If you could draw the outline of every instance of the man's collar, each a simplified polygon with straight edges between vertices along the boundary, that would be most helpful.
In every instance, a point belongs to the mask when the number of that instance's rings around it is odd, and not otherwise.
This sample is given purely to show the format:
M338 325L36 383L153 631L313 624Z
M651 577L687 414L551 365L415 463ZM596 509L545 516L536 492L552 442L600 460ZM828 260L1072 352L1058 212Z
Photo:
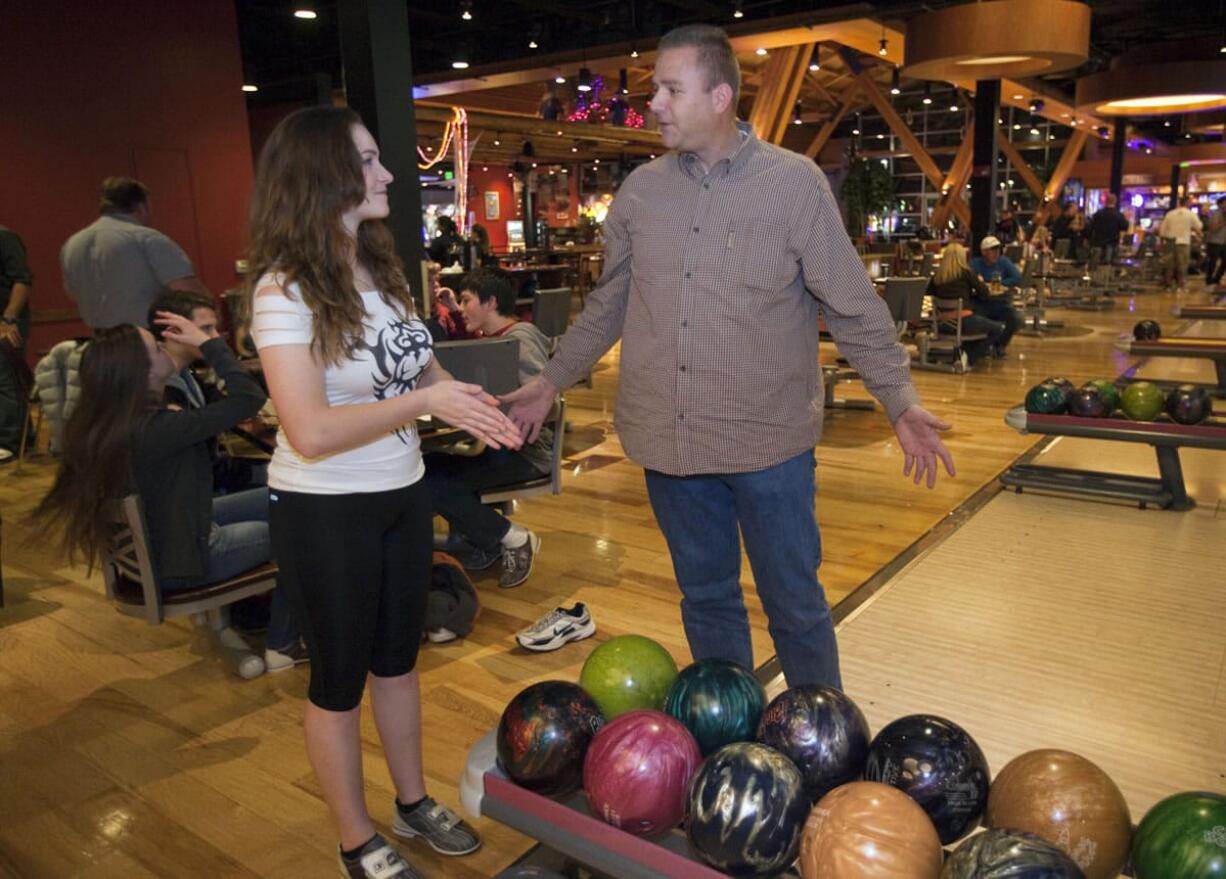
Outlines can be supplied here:
M758 140L752 128L747 122L737 121L736 126L740 141L732 155L717 162L707 173L712 173L723 164L725 177L740 169L757 148ZM678 154L678 160L683 171L692 176L703 176L701 161L695 153L686 151Z
M106 211L101 216L139 225L142 225L138 219L131 213L119 211Z

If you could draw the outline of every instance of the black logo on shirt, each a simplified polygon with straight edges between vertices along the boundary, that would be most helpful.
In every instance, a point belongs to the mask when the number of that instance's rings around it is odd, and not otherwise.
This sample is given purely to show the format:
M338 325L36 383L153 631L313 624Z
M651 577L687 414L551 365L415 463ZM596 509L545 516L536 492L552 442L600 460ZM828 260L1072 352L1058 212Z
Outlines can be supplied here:
M415 320L410 321L390 320L379 332L374 344L365 346L372 353L375 369L372 375L374 397L381 400L404 394L414 389L421 375L433 357L431 336L423 323ZM394 433L406 444L412 432L412 428L398 428Z

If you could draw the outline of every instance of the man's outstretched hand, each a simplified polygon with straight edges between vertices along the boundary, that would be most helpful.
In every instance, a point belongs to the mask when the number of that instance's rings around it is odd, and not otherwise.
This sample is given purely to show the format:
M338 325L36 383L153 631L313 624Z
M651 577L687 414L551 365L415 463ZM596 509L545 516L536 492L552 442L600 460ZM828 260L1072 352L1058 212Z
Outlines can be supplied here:
M548 415L558 394L558 388L538 374L532 381L513 392L499 397L500 402L512 404L508 414L511 421L520 431L526 444L535 442L539 435L541 426Z
M938 431L950 430L951 425L937 418L918 405L913 405L902 414L893 425L905 455L903 476L912 476L917 486L925 476L928 488L934 488L937 478L937 459L941 460L949 477L956 475L952 456L941 440Z

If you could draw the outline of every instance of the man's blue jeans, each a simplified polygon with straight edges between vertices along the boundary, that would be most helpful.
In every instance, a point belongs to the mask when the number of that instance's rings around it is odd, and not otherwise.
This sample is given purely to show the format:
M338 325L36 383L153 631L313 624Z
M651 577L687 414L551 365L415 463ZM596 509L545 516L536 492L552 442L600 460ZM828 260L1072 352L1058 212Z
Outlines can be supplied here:
M754 669L749 624L739 580L742 536L780 663L789 686L816 684L841 688L837 645L830 611L816 574L821 560L821 541L815 515L815 457L810 450L775 466L755 472L677 477L647 470L646 479L651 504L666 539L682 594L681 611L689 646L695 659L726 658Z

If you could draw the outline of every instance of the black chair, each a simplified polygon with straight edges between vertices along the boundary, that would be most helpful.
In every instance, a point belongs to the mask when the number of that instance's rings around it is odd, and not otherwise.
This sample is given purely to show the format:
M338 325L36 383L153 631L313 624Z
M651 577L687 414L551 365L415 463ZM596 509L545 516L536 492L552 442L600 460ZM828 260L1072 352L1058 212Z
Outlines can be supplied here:
M551 464L549 474L521 482L488 488L481 492L481 503L503 505L515 500L547 494L557 495L561 493L562 487L561 477L565 424L566 406L565 399L559 395L547 420L552 427Z
M479 385L491 394L498 395L509 393L519 387L519 341L512 337L446 341L436 343L434 347L435 354L441 366L457 380Z
M568 287L536 290L533 301L532 321L543 334L551 340L551 350L556 347L557 341L566 331L569 324L572 296L572 290Z
M920 337L919 358L915 366L925 369L952 372L958 374L965 373L969 368L969 361L965 347L970 342L987 341L987 333L968 333L963 331L963 317L964 301L961 297L951 298L932 296L931 331Z

